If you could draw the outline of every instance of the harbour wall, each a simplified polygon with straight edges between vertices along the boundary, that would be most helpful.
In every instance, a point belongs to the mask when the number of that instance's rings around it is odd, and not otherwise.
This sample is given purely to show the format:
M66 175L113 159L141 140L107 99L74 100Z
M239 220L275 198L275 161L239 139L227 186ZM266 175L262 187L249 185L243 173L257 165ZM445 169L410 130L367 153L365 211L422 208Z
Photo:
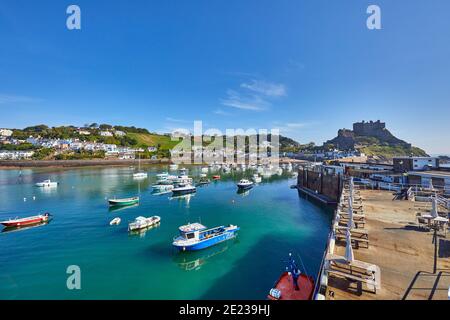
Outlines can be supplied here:
M298 173L297 184L297 188L307 194L316 195L318 199L329 204L336 204L339 200L343 185L343 179L342 175L338 174L331 174L323 170L318 171L305 168L301 168Z

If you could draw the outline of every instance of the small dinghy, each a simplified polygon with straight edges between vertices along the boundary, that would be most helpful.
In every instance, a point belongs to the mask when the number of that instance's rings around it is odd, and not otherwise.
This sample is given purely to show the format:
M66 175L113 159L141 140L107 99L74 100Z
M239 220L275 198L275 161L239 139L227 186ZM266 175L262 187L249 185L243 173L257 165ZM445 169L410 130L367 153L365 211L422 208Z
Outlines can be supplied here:
M134 231L154 226L160 223L161 219L159 216L154 216L147 218L140 216L135 219L135 221L130 223L128 227L128 231Z
M110 225L112 226L113 225L119 225L121 221L122 220L118 217L110 221Z

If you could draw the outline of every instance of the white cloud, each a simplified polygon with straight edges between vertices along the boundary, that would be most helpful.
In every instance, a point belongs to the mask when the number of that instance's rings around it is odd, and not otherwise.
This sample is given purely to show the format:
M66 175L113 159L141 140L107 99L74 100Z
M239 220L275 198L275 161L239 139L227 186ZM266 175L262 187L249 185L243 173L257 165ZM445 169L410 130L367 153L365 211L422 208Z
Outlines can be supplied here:
M236 91L232 90L227 90L227 98L220 101L225 106L231 107L244 110L259 111L265 110L271 104L257 95L243 95Z
M282 133L288 134L291 133L297 133L302 129L318 124L315 122L292 122L282 123L276 122L273 124L274 128L279 129L281 134Z
M257 80L253 80L249 83L242 83L240 88L244 88L257 93L270 97L277 97L286 96L287 92L286 91L286 87L282 84L273 83L264 81Z
M16 95L12 95L4 94L0 93L0 104L19 103L32 103L41 101L41 99L30 97Z
M214 112L214 114L226 116L227 116L232 114L228 112L223 111L225 110L220 109L216 109Z
M178 119L169 117L166 117L165 120L169 122L178 123L189 123L192 121L182 119Z

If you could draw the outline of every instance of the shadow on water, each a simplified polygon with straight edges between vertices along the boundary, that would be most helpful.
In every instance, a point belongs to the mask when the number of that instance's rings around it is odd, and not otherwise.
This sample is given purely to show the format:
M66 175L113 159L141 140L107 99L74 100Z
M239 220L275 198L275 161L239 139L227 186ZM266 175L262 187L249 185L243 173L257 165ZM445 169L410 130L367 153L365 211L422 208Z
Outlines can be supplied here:
M215 257L225 252L230 249L240 241L236 239L234 240L225 242L204 250L193 252L178 252L173 255L173 261L177 264L179 268L185 271L196 271L200 270L202 266L209 262L213 261Z
M298 254L301 254L301 248L294 249L288 241L272 236L268 236L260 240L244 257L234 263L234 265L229 272L213 283L209 283L210 288L198 299L202 300L223 299L265 299L268 293L285 269L287 259L290 252L298 259ZM316 258L302 256L303 261L309 274L315 278L320 264L321 254L318 254ZM283 252L278 251L279 255L270 252L267 248L286 248Z

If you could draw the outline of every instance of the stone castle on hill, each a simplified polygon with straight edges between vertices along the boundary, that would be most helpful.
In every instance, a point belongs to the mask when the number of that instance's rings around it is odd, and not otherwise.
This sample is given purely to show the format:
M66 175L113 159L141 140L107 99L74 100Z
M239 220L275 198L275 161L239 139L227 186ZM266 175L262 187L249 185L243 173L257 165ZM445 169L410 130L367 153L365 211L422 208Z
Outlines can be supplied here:
M353 130L347 129L340 129L336 138L325 142L325 145L333 145L340 149L354 149L362 145L368 145L375 144L379 145L396 146L411 148L411 144L397 138L386 128L386 123L379 121L359 122L353 123Z

